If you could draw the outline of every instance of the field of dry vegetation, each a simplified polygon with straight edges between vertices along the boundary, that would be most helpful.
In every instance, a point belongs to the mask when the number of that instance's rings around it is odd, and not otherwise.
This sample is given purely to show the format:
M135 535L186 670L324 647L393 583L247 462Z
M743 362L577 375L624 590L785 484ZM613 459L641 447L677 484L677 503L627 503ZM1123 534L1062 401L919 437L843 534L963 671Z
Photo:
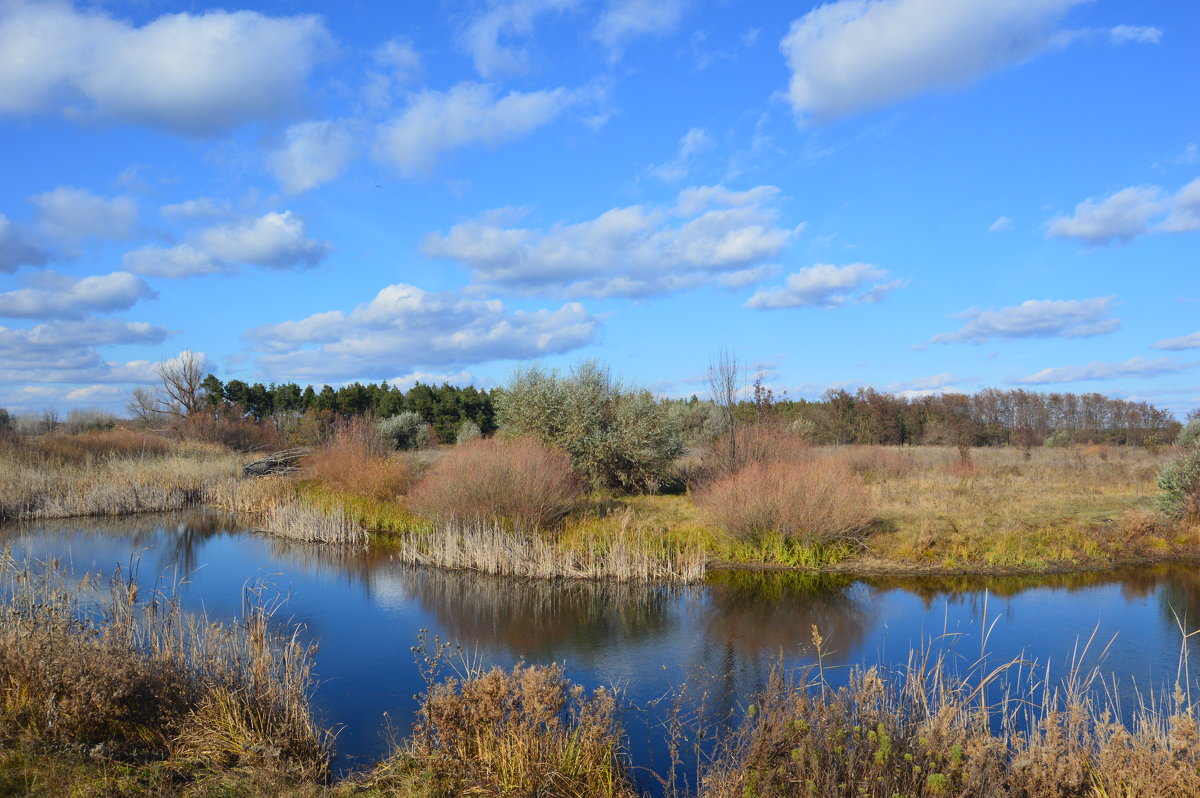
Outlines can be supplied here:
M802 567L857 572L1041 572L1200 556L1200 526L1194 512L1171 518L1160 512L1158 474L1180 455L1178 448L1097 445L1010 447L812 447L779 425L747 425L736 435L684 453L659 492L624 493L588 485L564 453L533 438L476 438L458 445L413 451L394 451L371 422L356 418L336 429L323 445L310 449L294 472L252 479L241 476L241 466L258 456L170 434L121 429L0 439L0 521L159 511L206 505L247 514L254 528L282 536L329 543L384 546L400 559L419 564L549 578L567 577L696 581L711 567Z

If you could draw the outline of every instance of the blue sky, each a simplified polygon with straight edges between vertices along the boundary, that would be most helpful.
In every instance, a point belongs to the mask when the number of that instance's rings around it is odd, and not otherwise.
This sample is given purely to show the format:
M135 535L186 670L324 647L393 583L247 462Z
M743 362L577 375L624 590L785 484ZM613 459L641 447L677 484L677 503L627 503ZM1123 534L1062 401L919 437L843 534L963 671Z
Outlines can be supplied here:
M602 357L624 378L667 395L702 394L708 360L725 347L767 383L796 397L863 385L898 392L1015 388L1102 393L1151 401L1182 414L1200 401L1200 7L1190 0L1122 4L1113 0L844 0L827 4L702 0L498 0L494 2L261 2L229 6L151 1L84 3L0 1L0 406L27 412L88 406L120 410L133 387L153 382L155 365L185 350L200 351L223 379L339 384L356 380L500 385L520 362L567 367L585 357Z

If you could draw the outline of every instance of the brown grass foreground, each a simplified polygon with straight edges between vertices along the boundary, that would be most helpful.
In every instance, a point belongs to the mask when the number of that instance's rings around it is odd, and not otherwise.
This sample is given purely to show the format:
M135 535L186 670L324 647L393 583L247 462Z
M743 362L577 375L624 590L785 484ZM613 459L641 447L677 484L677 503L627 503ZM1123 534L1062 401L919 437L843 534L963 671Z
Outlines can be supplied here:
M169 603L139 602L126 581L114 580L99 611L86 602L90 585L73 588L55 572L18 567L7 555L0 567L4 600L0 616L0 795L391 796L398 798L447 798L466 795L610 798L635 796L616 696L602 689L589 695L555 666L518 666L509 671L467 665L443 680L446 646L416 647L427 679L415 727L377 767L335 785L327 782L331 736L313 723L310 707L310 651L292 637L273 636L261 604L236 625L213 625L187 618ZM953 658L920 652L903 669L857 669L842 689L829 686L820 667L789 675L778 669L732 730L716 738L716 757L704 761L695 793L698 798L854 797L1061 798L1140 796L1179 798L1200 794L1200 732L1182 687L1167 699L1139 707L1128 724L1094 690L1098 674L1074 672L1051 684L1030 662L976 663L961 678L948 664Z

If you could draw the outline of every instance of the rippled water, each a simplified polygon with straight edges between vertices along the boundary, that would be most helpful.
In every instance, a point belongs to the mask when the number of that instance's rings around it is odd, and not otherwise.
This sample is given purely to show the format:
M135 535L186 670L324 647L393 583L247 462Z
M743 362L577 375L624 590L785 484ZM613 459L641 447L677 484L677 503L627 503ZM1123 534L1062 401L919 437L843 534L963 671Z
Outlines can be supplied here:
M1176 681L1182 640L1175 614L1200 626L1200 568L1196 565L1143 566L1104 572L1031 578L818 578L785 574L715 574L705 586L684 588L583 583L546 583L408 568L391 562L386 552L345 550L280 541L250 532L229 516L201 512L178 515L45 522L0 528L0 542L19 559L56 559L77 572L133 567L141 585L177 585L185 606L221 619L239 613L245 586L264 580L288 600L277 621L298 623L316 643L317 709L328 723L343 728L338 738L339 768L362 766L386 752L385 714L401 733L408 730L422 685L411 650L421 629L462 645L467 655L483 663L561 662L572 679L589 686L620 685L630 707L631 753L636 763L662 766L661 716L644 707L687 680L696 695L705 690L713 717L742 705L781 658L790 666L813 662L812 626L818 627L829 652L824 661L835 679L851 664L902 663L913 648L936 638L966 662L980 656L983 626L989 629L985 650L996 663L1023 654L1059 673L1096 630L1088 658L1094 658L1115 635L1101 666L1129 686L1161 688Z

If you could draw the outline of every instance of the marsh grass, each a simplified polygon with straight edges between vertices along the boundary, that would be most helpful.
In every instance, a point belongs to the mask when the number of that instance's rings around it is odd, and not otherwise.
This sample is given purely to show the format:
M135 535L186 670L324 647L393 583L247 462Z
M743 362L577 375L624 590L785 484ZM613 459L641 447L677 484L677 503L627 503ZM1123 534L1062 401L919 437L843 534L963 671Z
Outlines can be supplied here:
M413 734L363 782L373 789L404 796L483 795L558 798L631 798L637 795L624 773L625 735L618 721L617 700L612 692L601 687L590 694L568 680L559 664L544 666L518 664L509 670L485 669L460 658L453 673L443 678L449 648L435 640L431 651L426 649L424 636L415 650L427 681Z
M1086 645L1062 679L1056 679L1023 658L992 665L983 654L962 672L944 652L934 654L929 647L912 653L906 666L889 670L877 666L854 668L843 687L833 688L825 678L821 633L812 629L819 664L794 673L774 668L766 687L747 708L738 730L722 742L698 794L703 798L826 796L928 796L1053 798L1115 796L1188 796L1200 793L1200 741L1193 707L1181 685L1166 697L1140 703L1125 722L1114 692L1103 692L1099 668L1082 668Z
M174 596L164 592L142 597L132 577L118 571L105 586L93 574L76 583L54 566L19 565L7 551L0 558L0 737L8 744L18 741L85 747L108 758L171 762L177 768L254 766L283 771L302 781L320 780L327 774L332 737L315 723L310 710L311 652L296 633L280 635L272 619L275 606L260 591L248 590L241 618L222 625L183 612Z

